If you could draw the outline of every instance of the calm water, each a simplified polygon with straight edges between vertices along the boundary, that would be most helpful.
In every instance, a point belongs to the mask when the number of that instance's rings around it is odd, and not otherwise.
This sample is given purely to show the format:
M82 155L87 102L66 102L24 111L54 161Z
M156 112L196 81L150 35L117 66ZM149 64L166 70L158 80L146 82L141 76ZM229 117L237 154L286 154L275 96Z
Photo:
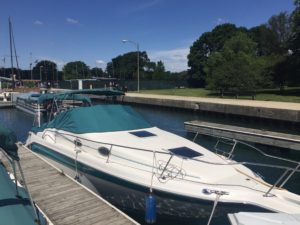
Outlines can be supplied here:
M192 140L194 136L185 132L183 122L198 119L209 121L220 122L225 122L231 124L240 124L244 126L247 125L253 127L262 127L269 129L274 124L260 122L258 123L254 121L248 120L224 117L216 114L201 114L188 111L183 111L171 109L164 109L152 107L133 105L133 106L150 124L177 134ZM16 109L0 109L0 122L15 132L19 140L23 142L26 140L28 131L29 131L33 123L33 116L22 112ZM276 160L267 160L256 153L243 146L238 146L235 156L238 161L249 161L259 163L271 163L280 165L284 165ZM300 162L300 152L283 150L274 147L258 146L262 149L270 154L295 160ZM169 225L174 224L181 225L185 225L189 224L194 225L204 225L205 223L194 220L189 220L177 218L170 218L158 217L156 225ZM255 171L264 176L267 181L274 182L280 175L282 171L271 169L263 169L253 168ZM300 194L300 175L298 174L292 177L290 181L286 184L285 188L297 193ZM211 137L199 135L197 142L208 149L213 150L213 147L216 142L216 139ZM220 221L213 220L212 225L224 225L229 224L226 217L218 220ZM144 220L144 215L127 212L132 217L142 223ZM296 130L292 127L280 126L276 126L280 131L289 130Z

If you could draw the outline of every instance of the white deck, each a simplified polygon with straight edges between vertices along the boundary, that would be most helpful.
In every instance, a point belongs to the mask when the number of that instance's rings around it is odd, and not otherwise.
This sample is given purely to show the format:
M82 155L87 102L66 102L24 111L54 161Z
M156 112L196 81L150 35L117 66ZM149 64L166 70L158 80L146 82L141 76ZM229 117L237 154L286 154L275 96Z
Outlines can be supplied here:
M273 225L277 224L286 225L300 225L300 214L296 214L276 213L257 213L243 212L239 212L241 213L228 214L228 217L232 225Z

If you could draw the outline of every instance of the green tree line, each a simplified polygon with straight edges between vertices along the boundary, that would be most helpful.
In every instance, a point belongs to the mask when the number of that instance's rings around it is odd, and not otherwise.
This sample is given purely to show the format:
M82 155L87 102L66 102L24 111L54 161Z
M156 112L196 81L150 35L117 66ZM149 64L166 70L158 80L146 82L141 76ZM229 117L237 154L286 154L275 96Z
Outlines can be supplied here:
M77 79L86 79L104 77L110 77L125 80L137 80L137 52L129 52L113 58L111 62L108 62L105 71L101 68L96 67L92 68L82 61L75 61L66 63L60 72L58 69L56 63L48 60L37 61L31 70L24 70L13 68L14 74L20 74L21 79L49 81L53 82L55 81ZM186 72L173 73L165 70L164 62L160 61L156 62L151 62L148 57L147 52L139 52L139 63L140 79L155 80L170 80L185 79L186 75ZM4 76L9 77L12 72L10 68L0 68L0 73Z
M146 51L134 52L130 52L117 56L107 63L105 70L96 67L90 68L84 61L77 61L69 62L59 71L55 63L48 60L37 61L31 70L19 70L14 67L14 74L23 79L31 79L46 81L51 81L77 79L86 79L96 77L112 77L124 80L136 80L137 76L137 53L139 53L139 67L140 79L151 80L187 80L190 87L204 87L221 93L228 92L254 91L261 88L278 87L283 88L286 86L300 86L300 0L294 0L295 8L292 13L282 12L277 15L272 16L266 23L252 28L238 27L234 24L227 23L216 26L210 31L204 33L191 45L188 57L188 71L184 71L177 73L166 71L164 63L161 61L155 62L150 60ZM0 73L5 76L8 76L12 73L10 68L0 68Z
M270 18L267 23L248 29L244 27L237 27L233 24L228 23L216 26L212 31L203 33L192 45L188 57L188 65L190 68L188 71L188 77L189 85L193 87L206 87L212 90L216 90L222 93L228 91L233 92L254 91L260 88L279 87L282 89L286 86L300 86L300 45L300 0L295 0L295 10L290 14L283 12Z

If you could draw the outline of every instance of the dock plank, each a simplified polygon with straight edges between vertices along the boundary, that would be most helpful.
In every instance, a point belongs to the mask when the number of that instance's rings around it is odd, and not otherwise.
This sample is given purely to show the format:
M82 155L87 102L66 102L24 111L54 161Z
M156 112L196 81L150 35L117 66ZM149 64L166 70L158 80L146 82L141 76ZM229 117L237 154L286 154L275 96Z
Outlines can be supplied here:
M88 198L90 199L85 199L81 201L81 205L80 206L81 210L82 210L87 208L87 206L95 207L99 204L97 202L92 199L94 198ZM60 211L63 210L64 210L65 206L64 204L59 204L58 206L56 205L51 205L54 207L47 207L50 209L54 216L55 218L55 213L58 213L60 216ZM71 206L74 208L78 208L79 207L75 205Z
M69 224L73 224L77 222L83 223L90 218L95 216L99 218L99 222L102 222L102 224L109 224L107 218L110 217L108 218L114 217L114 216L108 208L107 208L101 211L106 213L104 217L103 214L98 213L102 210L96 207L94 207L90 209L85 211L76 212L76 216L75 213L62 218L62 222L63 221Z
M21 145L19 148L20 163L25 177L26 183L33 199L39 207L47 216L54 225L74 225L78 224L82 225L99 224L138 224L123 213L112 206L95 194L89 191L81 185L56 169L28 149ZM8 160L1 159L6 168L11 172L13 172ZM19 172L16 176L20 179Z

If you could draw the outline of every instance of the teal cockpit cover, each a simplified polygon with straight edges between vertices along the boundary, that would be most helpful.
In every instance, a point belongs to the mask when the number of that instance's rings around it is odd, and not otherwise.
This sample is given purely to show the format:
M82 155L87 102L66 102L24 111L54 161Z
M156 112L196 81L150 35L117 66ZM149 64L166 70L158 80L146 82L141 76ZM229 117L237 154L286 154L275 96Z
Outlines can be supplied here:
M108 132L130 130L148 128L152 126L147 122L136 112L129 106L119 105L113 104L115 105L97 105L89 107L83 107L73 108L66 111L62 112L58 115L51 121L45 124L40 127L36 127L32 128L32 132L39 132L45 129L49 128L53 128L79 134L85 133Z
M18 151L17 153L18 148L16 144L17 140L16 136L14 133L14 132L0 124L0 146L11 158L15 160L19 160Z
M91 105L91 101L89 97L82 95L78 94L74 94L70 95L64 94L58 93L60 94L54 93L48 93L40 96L36 101L37 103L42 104L49 102L52 102L54 99L59 100L67 100L80 101L87 104L87 105Z
M24 188L18 186L18 192L16 192L16 188L15 184L11 179L4 167L0 163L0 225L37 225L34 214L34 210L31 206L28 198L28 194L25 192ZM47 224L46 221L40 217L41 221L41 225Z

